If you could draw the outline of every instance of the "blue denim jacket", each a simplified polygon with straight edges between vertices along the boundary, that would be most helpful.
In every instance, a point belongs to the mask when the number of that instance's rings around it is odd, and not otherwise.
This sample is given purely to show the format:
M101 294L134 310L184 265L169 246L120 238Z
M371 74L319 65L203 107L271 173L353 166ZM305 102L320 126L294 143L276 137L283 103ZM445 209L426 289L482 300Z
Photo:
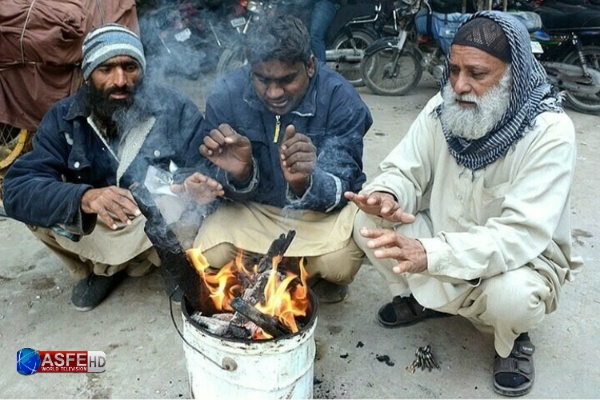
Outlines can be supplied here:
M118 163L112 156L98 134L87 121L90 111L86 104L85 85L79 92L55 104L44 117L35 136L32 151L23 155L9 168L4 181L4 208L10 217L31 225L49 227L59 224L81 228L86 234L95 223L96 215L84 215L80 210L81 197L87 189L115 185ZM190 158L188 151L197 153L198 149L189 147L192 136L199 132L202 116L196 105L183 94L170 87L144 84L144 90L136 100L144 102L151 115L156 119L138 154L120 179L119 186L127 188L136 181L143 182L148 166L153 165L167 170L171 161L180 166L184 166L186 160Z
M280 116L281 132L290 124L294 124L296 131L308 136L317 149L317 165L309 188L301 198L297 197L289 187L281 170L279 158L279 147L283 139L283 134L279 135L278 141L274 143L276 115L265 108L257 96L250 79L250 66L246 66L220 79L207 100L206 109L201 138L223 123L228 123L240 134L247 136L251 142L255 165L253 179L243 188L234 186L223 171L211 164L209 173L223 184L228 198L235 201L250 201L282 208L305 209L327 212L343 207L347 202L343 195L345 191L359 191L366 179L363 169L363 138L372 124L372 118L369 110L356 91L342 76L323 65L318 65L316 74L311 78L307 92L298 107L286 115Z

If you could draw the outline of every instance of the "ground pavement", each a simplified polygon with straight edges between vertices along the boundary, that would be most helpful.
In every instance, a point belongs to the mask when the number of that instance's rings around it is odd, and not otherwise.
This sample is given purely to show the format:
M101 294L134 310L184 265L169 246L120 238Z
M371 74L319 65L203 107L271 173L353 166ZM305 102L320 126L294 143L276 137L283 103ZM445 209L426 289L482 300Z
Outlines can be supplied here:
M59 261L34 238L23 225L0 217L0 398L185 398L190 396L182 342L171 321L168 301L158 274L127 280L97 309L86 313L77 312L69 302L73 283ZM372 266L364 265L352 286L349 298L341 304L320 306L316 335L318 352L314 370L315 377L314 396L318 398L495 398L491 378L494 351L491 337L481 334L460 317L437 319L400 329L386 329L376 323L376 310L389 299L386 288ZM600 235L598 197L600 118L568 111L577 128L578 164L571 211L575 249L586 261L585 269L562 291L560 307L531 335L536 346L536 384L527 398L595 398L600 396L600 349L598 338L600 322L600 277L596 270L600 253L595 241ZM423 82L410 96L398 98L372 96L365 88L359 90L374 114L375 124L366 137L365 168L369 177L374 176L380 160L403 135L412 120L435 90L433 82ZM15 366L16 352L23 347L51 350L98 350L107 353L107 370L100 374L54 374L18 375ZM416 348L431 344L441 369L411 373L404 368L413 361ZM206 84L192 85L185 81L182 85L203 108ZM377 356L388 355L390 362L379 362ZM181 317L175 309L176 322L181 324Z

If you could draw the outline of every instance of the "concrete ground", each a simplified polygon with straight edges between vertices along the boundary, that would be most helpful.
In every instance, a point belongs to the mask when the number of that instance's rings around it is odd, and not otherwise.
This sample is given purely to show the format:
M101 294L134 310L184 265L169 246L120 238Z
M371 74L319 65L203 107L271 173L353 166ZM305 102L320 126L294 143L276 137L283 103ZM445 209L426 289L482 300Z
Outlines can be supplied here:
M135 279L129 278L99 307L88 313L77 312L69 302L73 283L57 258L30 234L25 226L12 220L0 219L0 398L188 398L190 394L182 342L171 320L168 302L158 273ZM493 356L492 338L481 334L460 317L431 320L401 329L386 329L376 323L376 310L391 298L375 270L369 265L364 265L351 287L350 297L341 304L320 306L316 336L318 350L314 368L314 398L495 398L491 379ZM600 275L595 272L600 254L594 239L600 237L598 198L599 170L600 118L568 111L577 128L578 162L572 205L572 235L576 250L587 262L584 271L563 288L559 310L548 317L532 335L536 348L536 383L527 398L600 398L600 347L598 337L600 322ZM411 95L399 98L377 97L363 88L359 91L373 112L375 124L366 137L365 168L369 177L376 175L378 163L401 138L416 115L436 89L430 80L421 83ZM99 374L39 374L23 377L15 369L15 352L24 347L45 350L100 350L107 354L107 371ZM413 361L416 348L431 344L441 370L409 372L404 368ZM207 83L178 82L202 107ZM393 366L377 360L377 355L388 355ZM181 317L176 307L175 320L181 327Z

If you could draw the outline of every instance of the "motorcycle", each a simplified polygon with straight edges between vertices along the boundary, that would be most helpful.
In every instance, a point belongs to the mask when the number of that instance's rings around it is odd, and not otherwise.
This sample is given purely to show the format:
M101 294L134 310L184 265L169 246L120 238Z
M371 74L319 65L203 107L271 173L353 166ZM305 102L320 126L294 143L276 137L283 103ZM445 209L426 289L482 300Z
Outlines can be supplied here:
M539 18L538 25L529 28L532 44L532 50L546 71L550 82L563 92L564 99L569 106L582 113L596 114L600 113L600 12L592 9L571 8L569 12L547 7L534 7L519 1L520 8L533 11Z
M234 11L230 16L229 25L234 29L237 34L236 39L228 46L224 48L219 58L216 69L217 75L222 75L234 70L247 63L244 53L243 44L243 35L245 35L252 25L256 24L266 16L275 13L275 6L272 2L255 0L239 0L238 4Z
M511 13L522 20L530 33L532 50L547 73L549 82L562 92L566 103L579 112L594 114L600 113L600 12L590 9L572 9L568 12L530 5L522 0L517 0L521 7L512 7ZM416 41L415 16L421 7L419 0L401 0L394 11L394 20L398 27L398 36L380 39L367 48L361 66L361 75L364 82L374 93L384 95L404 95L418 84L424 71L429 71L437 80L442 76L445 60L443 53L437 46Z
M414 88L421 80L423 72L427 71L438 81L442 76L445 59L445 55L433 36L417 33L416 18L421 9L421 0L402 0L396 2L392 13L394 29L398 36L381 38L367 47L360 68L361 77L366 86L375 94L397 96L404 95Z
M386 19L386 11L382 2L374 4L362 3L350 3L342 7L335 16L325 36L326 52L326 62L329 67L342 75L354 86L363 86L360 70L360 65L367 47L381 37L385 28Z
M223 5L222 3L212 6L199 1L180 1L168 3L158 7L140 11L139 15L140 35L147 58L152 60L149 64L149 73L171 73L195 80L203 73L214 69L226 40L220 21Z
M360 63L366 47L381 35L385 23L384 9L381 3L374 4L349 4L341 8L332 23L326 34L326 60L328 66L341 74L355 86L360 86L362 82L360 75ZM231 16L230 23L239 35L245 35L251 25L257 23L266 15L277 13L284 13L288 15L299 15L306 24L310 15L306 14L307 7L300 5L304 12L303 16L298 12L292 12L289 8L290 3L285 0L257 1L251 0L246 2L245 13ZM224 74L246 63L243 51L243 36L240 36L238 41L234 45L223 50L217 66L217 74ZM298 2L294 2L295 6L298 7Z

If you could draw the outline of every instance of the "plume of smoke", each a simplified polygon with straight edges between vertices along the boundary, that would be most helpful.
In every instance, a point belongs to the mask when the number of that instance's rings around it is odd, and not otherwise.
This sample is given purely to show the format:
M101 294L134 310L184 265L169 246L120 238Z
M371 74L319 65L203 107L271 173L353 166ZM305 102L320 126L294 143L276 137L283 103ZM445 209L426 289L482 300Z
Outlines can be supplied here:
M181 1L146 1L138 7L138 19L140 27L140 35L146 55L148 67L147 76L156 81L167 80L175 76L183 77L187 79L196 80L209 73L214 71L223 48L227 45L229 35L236 33L229 25L228 13L225 0L193 0Z

